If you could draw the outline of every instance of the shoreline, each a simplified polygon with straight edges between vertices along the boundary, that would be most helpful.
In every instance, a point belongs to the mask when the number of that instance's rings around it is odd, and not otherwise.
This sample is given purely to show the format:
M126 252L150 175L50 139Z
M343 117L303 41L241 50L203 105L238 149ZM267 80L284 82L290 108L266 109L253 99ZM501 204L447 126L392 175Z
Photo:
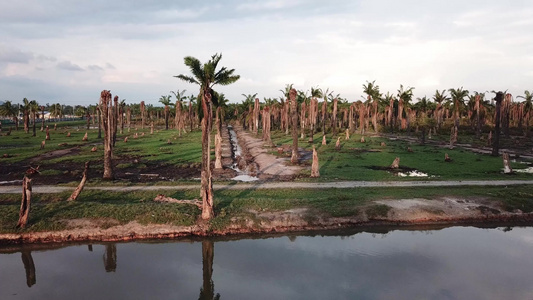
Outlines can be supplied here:
M304 224L298 219L286 222L283 226L268 224L258 227L250 223L244 226L233 224L223 230L208 230L206 224L201 224L189 226L179 226L164 224L155 224L141 225L135 221L111 227L104 229L100 227L88 228L75 228L66 230L24 233L10 233L0 234L0 254L4 247L12 246L41 245L54 245L68 243L113 242L121 242L151 240L173 240L214 237L234 238L264 236L294 233L316 233L332 232L336 230L394 228L432 227L475 226L481 227L533 225L533 213L507 213L495 215L482 215L465 217L459 216L448 216L440 218L404 219L396 219L384 218L362 221L358 216L339 218L329 218Z

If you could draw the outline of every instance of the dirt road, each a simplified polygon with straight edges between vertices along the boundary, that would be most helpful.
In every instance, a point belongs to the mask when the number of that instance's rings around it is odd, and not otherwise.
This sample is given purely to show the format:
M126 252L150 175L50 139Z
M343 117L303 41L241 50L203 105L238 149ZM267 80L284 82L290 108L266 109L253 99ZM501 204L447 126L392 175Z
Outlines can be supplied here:
M358 188L371 187L375 188L392 187L439 187L462 186L501 186L524 185L533 185L533 180L504 180L490 181L472 180L470 181L387 181L383 182L377 181L353 181L323 182L319 183L313 182L264 182L225 184L214 184L213 188L216 190L223 190L230 189L234 190L257 189L313 189L336 188L344 189L347 188ZM198 184L150 186L143 185L127 186L101 186L85 187L86 190L97 190L119 192L127 192L141 190L145 191L174 190L199 189L199 183ZM69 187L46 185L37 185L33 187L33 193L58 193L66 191L72 191L76 187ZM0 194L14 194L21 193L21 186L0 186Z

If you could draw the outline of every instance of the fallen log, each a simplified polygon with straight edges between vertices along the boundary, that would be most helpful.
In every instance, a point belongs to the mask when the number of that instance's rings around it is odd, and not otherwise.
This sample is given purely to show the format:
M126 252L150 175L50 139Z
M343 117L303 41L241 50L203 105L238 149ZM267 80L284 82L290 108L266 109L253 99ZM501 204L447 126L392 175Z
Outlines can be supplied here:
M31 179L25 176L23 180L23 187L21 205L19 213L19 219L16 227L21 228L25 228L26 225L28 220L29 215L31 198L32 190L31 183Z
M82 191L87 180L87 175L89 167L89 162L88 160L85 164L85 167L82 178L78 186L67 200L68 201L75 201L79 196L79 195Z

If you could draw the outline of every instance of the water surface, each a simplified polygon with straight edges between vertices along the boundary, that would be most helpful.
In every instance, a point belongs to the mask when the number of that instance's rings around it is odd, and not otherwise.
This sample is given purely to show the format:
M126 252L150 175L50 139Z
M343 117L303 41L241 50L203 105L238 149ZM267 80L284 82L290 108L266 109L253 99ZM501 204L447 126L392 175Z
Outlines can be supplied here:
M533 227L484 229L469 227L453 227L440 230L418 231L393 230L386 233L350 232L339 232L331 236L288 236L228 241L168 242L148 242L84 245L76 245L53 250L13 250L8 254L0 254L0 299L218 299L326 299L533 299Z

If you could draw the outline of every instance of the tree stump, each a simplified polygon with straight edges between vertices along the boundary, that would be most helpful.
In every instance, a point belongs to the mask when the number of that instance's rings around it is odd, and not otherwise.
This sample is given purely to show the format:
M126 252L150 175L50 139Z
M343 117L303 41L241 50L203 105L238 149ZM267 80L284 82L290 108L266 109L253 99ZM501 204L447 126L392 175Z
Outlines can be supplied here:
M54 130L57 130L57 123L55 123L54 126Z
M490 131L488 137L487 147L488 145L489 147L492 146L492 131Z
M385 142L381 142L380 146L381 144L381 147L386 147L386 143Z
M451 162L452 161L450 157L449 157L447 153L445 153L445 162Z
M95 145L91 150L91 152L96 152L97 151L97 147Z
M345 134L345 140L349 140L350 138L350 136L349 129L346 129Z
M365 143L366 142L364 136L362 136L360 141L361 143Z
M324 135L323 134L322 145L326 145L327 144L326 140L326 136Z
M510 165L510 161L509 154L506 152L505 151L502 155L503 162L504 168L504 174L511 174L513 172L511 167Z
M137 139L138 138L138 134L137 131L134 135L134 139Z
M340 150L340 145L341 147L340 142L340 138L339 136L336 142L336 147L335 145L336 150Z
M46 140L43 140L41 143L40 150L41 148L41 150L45 148Z
M82 141L88 141L88 134L87 131L82 139Z
M69 131L66 136L67 137L71 137L71 133Z
M320 176L319 171L319 164L317 151L316 150L314 145L313 148L313 157L311 171L311 177L315 178Z
M413 151L411 147L408 147L407 150L408 152L412 153Z
M85 164L85 167L82 178L78 186L67 200L68 201L76 201L79 195L82 191L87 180L87 175L89 167L89 162L88 160Z
M23 180L23 182L22 189L23 187L21 205L19 215L19 219L17 225L18 228L25 228L26 225L28 220L30 208L31 196L32 192L31 181L26 175Z
M49 128L50 127L46 126L46 136L45 140L50 140Z
M397 156L391 165L390 164L390 169L399 169L400 158L398 157Z
M124 138L124 142L128 142L128 138L127 136Z

